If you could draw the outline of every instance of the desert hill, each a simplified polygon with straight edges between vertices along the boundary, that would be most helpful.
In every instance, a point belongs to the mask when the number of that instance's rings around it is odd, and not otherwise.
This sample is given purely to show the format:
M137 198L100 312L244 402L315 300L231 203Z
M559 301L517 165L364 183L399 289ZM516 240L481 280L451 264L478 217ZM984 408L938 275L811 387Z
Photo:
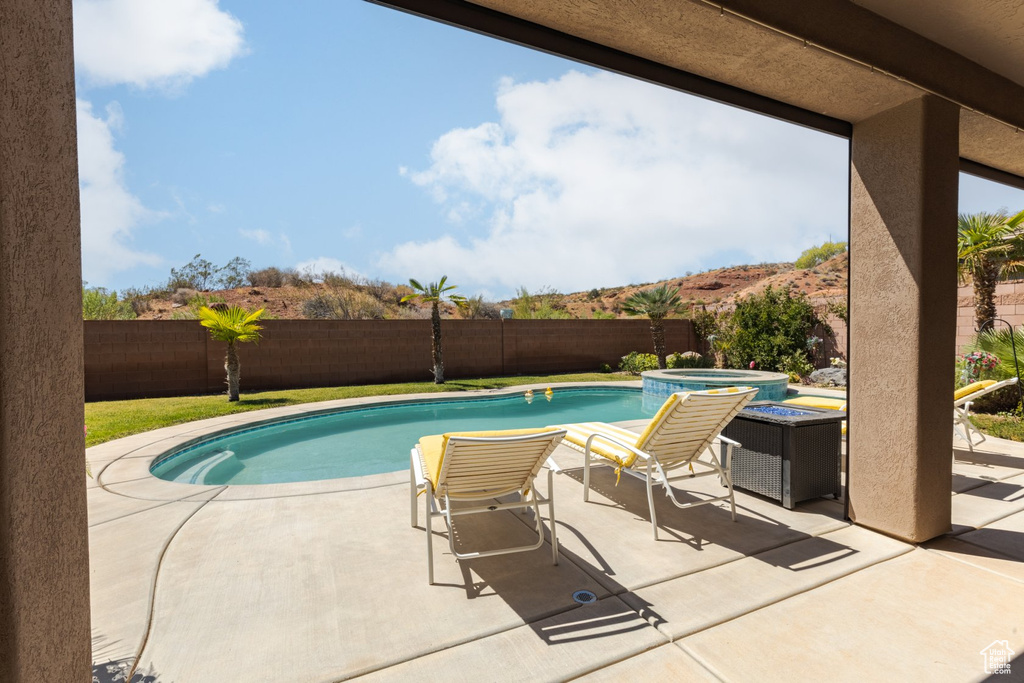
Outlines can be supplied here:
M266 308L269 317L283 319L333 318L352 319L397 318L424 318L429 316L429 307L415 302L401 303L401 297L412 292L408 286L376 281L364 282L341 276L312 280L297 276L280 282L202 292L180 288L172 292L155 292L132 302L140 319L193 318L199 305L218 302L250 308ZM846 298L849 255L843 253L813 268L798 269L791 263L732 266L651 283L594 289L584 292L539 294L558 315L576 318L627 317L620 310L622 302L636 292L663 284L679 289L683 301L693 306L728 306L741 297L772 287L790 286L819 303ZM499 308L515 308L515 299L491 303L479 302L468 312L459 312L452 306L446 307L445 314L452 317L496 317Z

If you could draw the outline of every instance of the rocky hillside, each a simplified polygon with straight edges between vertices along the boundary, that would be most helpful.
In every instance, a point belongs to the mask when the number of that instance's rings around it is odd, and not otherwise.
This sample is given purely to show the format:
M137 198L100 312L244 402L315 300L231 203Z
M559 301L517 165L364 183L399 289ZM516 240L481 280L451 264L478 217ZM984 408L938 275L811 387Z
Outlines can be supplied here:
M400 303L402 296L412 292L408 287L378 281L365 283L345 279L331 282L303 282L278 286L249 286L205 292L178 289L175 293L152 296L136 308L140 319L168 319L193 317L195 309L203 303L222 302L252 309L262 307L274 318L423 318L429 316L429 307L411 303ZM622 302L635 292L663 284L679 289L683 301L693 305L729 305L740 297L761 291L769 285L777 287L788 285L820 302L845 298L847 284L848 256L844 253L813 268L796 270L791 262L728 267L652 283L605 288L567 294L550 294L551 306L576 318L611 317L627 317L620 310ZM477 306L475 317L493 317L500 307L514 308L514 300ZM446 315L459 316L454 307L446 307Z
M779 287L789 285L819 302L846 298L849 255L844 253L813 268L807 269L795 269L792 263L761 264L754 266L737 266L717 269L698 274L651 283L574 293L564 296L565 308L575 317L586 318L608 314L624 317L619 308L622 302L635 292L664 284L679 289L683 301L692 305L729 305L745 295L762 291L768 286Z

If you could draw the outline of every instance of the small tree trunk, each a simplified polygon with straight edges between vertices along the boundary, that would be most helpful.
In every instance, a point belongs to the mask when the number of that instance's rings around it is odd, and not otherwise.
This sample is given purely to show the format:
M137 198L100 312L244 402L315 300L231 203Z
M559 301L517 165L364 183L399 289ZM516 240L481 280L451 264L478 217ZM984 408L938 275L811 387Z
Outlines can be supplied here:
M435 301L432 306L431 323L432 321L432 349L434 380L435 384L444 384L444 370L442 349L441 328L441 321L439 309L439 303Z
M667 367L666 358L666 347L663 320L659 318L651 318L650 324L654 347L659 369L664 369Z
M234 342L228 342L225 365L227 376L228 394L229 402L238 401L239 397L240 371L240 364L236 348Z
M973 274L974 300L976 319L976 328L980 329L983 323L996 317L995 294L999 269L996 263L986 260Z

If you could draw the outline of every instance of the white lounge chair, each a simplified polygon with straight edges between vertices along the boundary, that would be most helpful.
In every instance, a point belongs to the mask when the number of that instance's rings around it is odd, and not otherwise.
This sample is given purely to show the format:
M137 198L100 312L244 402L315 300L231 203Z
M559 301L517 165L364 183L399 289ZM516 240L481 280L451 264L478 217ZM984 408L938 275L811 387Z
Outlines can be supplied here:
M539 503L547 503L549 520L553 564L558 564L553 498L552 475L559 467L548 457L565 435L564 429L531 430L456 433L423 437L411 451L410 482L412 527L418 525L417 495L425 493L428 570L428 582L434 584L432 541L432 520L436 517L444 517L448 530L449 547L457 559L467 559L540 549L544 541L543 526L539 508ZM532 545L477 552L458 552L455 547L452 518L463 515L533 507L538 538ZM548 497L541 497L534 485L536 476L546 463L548 468ZM493 498L517 493L520 500L506 503L496 503ZM454 502L490 501L482 506L453 506Z
M967 442L969 450L973 453L974 447L985 441L986 436L973 425L970 419L970 406L980 397L1014 384L1018 381L1017 376L1003 381L986 380L970 384L957 391L954 395L954 430L961 438ZM975 442L974 435L979 436Z
M674 506L685 508L721 501L729 501L733 520L735 520L735 503L730 469L732 449L740 444L721 436L722 430L758 392L757 388L738 387L726 389L675 393L669 397L641 434L598 422L557 426L567 431L564 443L584 453L584 501L589 500L590 468L593 463L613 462L617 476L623 472L645 481L654 537L658 540L658 528L654 502L653 485L661 485ZM676 499L668 472L684 467L689 471L673 479L718 475L728 491L727 495L683 504ZM706 450L711 455L707 461L699 459ZM712 445L718 446L718 455L711 449ZM703 470L696 473L694 466Z

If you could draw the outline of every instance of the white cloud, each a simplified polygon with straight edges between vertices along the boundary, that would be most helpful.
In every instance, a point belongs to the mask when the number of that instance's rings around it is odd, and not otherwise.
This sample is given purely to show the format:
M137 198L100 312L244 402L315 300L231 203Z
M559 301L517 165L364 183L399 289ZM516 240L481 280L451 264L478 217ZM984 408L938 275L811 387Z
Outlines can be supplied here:
M230 14L219 9L215 0L74 0L75 59L77 72L89 83L100 85L126 84L174 90L214 69L223 67L244 49L241 23ZM94 114L91 102L79 99L77 103L84 279L100 285L113 273L141 265L160 265L160 256L131 248L132 231L146 221L161 218L168 214L147 209L129 190L124 179L125 156L115 148L114 132L123 126L123 113L116 101L107 106L105 118ZM171 198L191 225L198 222L175 192ZM217 213L224 208L213 204L208 209Z
M120 108L115 102L108 105L105 118L95 115L89 102L77 100L77 109L83 264L83 278L93 284L103 284L111 273L142 265L160 265L160 256L131 248L132 232L140 223L160 218L162 214L148 210L126 187L123 179L124 155L115 148L114 134L123 119Z
M264 229L239 229L238 232L243 238L251 240L264 247L270 247L279 248L286 254L292 253L292 246L289 238L286 234L282 233L276 236L269 231Z
M219 8L216 0L74 0L74 22L76 67L89 83L100 85L131 84L141 88L154 87L168 89L179 88L215 69L224 67L244 50L243 27L238 19Z
M569 72L555 81L521 83L503 80L496 95L499 121L447 132L434 143L429 168L403 174L431 193L463 235L475 223L479 230L467 240L445 235L429 241L401 243L377 264L393 276L430 278L445 273L465 289L474 287L510 292L518 285L576 290L597 286L651 281L709 267L726 252L753 262L791 259L812 242L846 232L846 142L613 74Z
M239 234L243 237L254 241L261 245L268 245L273 243L273 238L269 231L261 229L250 230L244 229L239 229Z
M336 258L323 256L299 262L295 266L295 270L304 274L309 274L313 276L322 275L330 273L341 274L354 278L359 278L363 277L361 273L346 265Z

